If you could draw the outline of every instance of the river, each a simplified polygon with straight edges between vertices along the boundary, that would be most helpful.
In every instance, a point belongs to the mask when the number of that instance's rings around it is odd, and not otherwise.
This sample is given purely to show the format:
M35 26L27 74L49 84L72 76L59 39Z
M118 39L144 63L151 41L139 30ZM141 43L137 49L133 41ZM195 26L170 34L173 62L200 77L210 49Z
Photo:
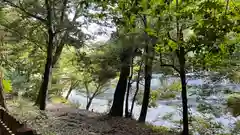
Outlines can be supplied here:
M188 89L188 98L189 110L192 116L197 116L205 118L210 117L214 119L212 121L222 124L224 128L221 132L229 132L229 131L237 120L240 120L240 117L233 117L230 112L226 111L226 105L224 105L226 102L227 94L224 94L226 90L230 90L236 92L240 92L240 85L231 83L227 79L223 79L217 82L213 82L207 78L202 78L200 77L196 79L192 74L189 74L187 82L188 86L193 86ZM165 126L171 128L175 128L179 127L179 122L181 119L181 103L180 92L175 99L167 100L158 100L157 102L158 106L154 108L149 108L148 111L146 121L155 125ZM93 100L90 110L97 112L103 113L108 111L109 107L108 102L113 99L113 95L115 88L109 88L106 92L98 96ZM86 104L86 98L84 93L81 93L76 90L73 90L68 99L72 102L81 104L80 108L85 108ZM153 77L151 81L151 87L153 90L159 88L161 85L159 78L163 76L160 74L153 74ZM210 110L198 111L197 106L202 103L204 103L211 106ZM134 112L134 117L138 118L140 112L141 106L136 104L135 103ZM202 96L198 91L206 90L205 86L212 91L208 96ZM169 83L174 80L179 79L176 77L166 77ZM167 116L170 118L166 119L166 117ZM131 105L131 100L129 102Z

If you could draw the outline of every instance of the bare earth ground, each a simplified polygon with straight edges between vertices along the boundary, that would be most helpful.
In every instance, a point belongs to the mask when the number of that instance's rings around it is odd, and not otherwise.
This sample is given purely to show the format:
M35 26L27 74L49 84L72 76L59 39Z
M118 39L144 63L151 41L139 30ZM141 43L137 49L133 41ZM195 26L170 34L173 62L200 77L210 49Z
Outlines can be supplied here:
M112 118L96 113L74 108L70 106L62 104L48 104L46 111L42 112L39 111L35 108L30 105L21 105L17 102L8 104L9 111L16 117L23 122L24 122L30 127L36 130L43 135L168 135L165 133L157 133L151 129L146 127L142 124L140 124L133 120L121 118Z

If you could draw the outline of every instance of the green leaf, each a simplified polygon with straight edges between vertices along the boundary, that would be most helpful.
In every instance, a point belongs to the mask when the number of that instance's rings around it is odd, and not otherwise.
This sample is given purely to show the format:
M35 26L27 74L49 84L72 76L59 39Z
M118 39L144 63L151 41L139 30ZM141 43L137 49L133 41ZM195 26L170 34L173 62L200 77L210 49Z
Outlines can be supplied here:
M4 92L8 93L12 92L12 90L11 81L9 80L2 80L2 81Z
M146 28L145 30L149 36L157 36L157 35L156 31L150 28Z

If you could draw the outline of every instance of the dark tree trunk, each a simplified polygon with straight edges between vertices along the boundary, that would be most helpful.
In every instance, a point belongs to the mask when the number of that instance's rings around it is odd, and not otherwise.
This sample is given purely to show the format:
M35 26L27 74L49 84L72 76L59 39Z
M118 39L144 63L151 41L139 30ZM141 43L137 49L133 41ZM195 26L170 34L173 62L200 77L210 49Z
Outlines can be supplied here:
M127 86L127 90L125 102L125 117L128 118L130 117L129 113L128 104L129 97L131 85L131 81L130 83L131 79L129 79L128 82Z
M129 64L124 63L121 68L119 80L115 91L114 96L113 103L109 113L110 116L122 116L123 114L123 109L124 99L126 91L128 76L129 76L130 68Z
M90 107L93 99L95 97L93 97L89 98L89 102L88 100L86 107L86 110L89 110Z
M65 98L67 101L73 89L73 87L71 86L68 91L66 96Z
M181 80L182 90L181 94L182 98L183 116L183 135L189 135L188 118L188 106L187 95L186 80L185 63L185 52L183 47L180 47L179 55L178 58L179 56L180 70L180 76Z
M94 98L99 94L100 86L100 84L96 89L94 93L93 93L91 97L88 92L87 97L87 101L86 110L89 110L90 107ZM89 100L88 101L88 99L89 99Z
M132 58L131 63L131 68L130 66L131 70L131 73L128 79L127 90L125 104L125 117L127 118L132 117L130 115L128 106L130 106L128 104L130 91L131 87L131 83L133 75L133 62L134 58Z
M53 53L53 45L54 35L52 27L52 11L50 2L47 0L45 0L45 2L47 10L47 23L48 33L48 37L47 46L48 44L47 51L47 57L46 61L45 70L42 83L40 88L39 95L39 99L36 104L39 105L40 110L45 110L46 104L46 99L48 87L49 81L51 74L52 69Z
M133 97L132 102L131 109L130 110L130 114L128 115L132 116L134 105L136 98L137 95L139 90L140 77L142 68L143 60L141 60L140 64L140 68L138 72L136 86L136 90Z
M151 82L152 74L152 68L154 53L154 49L152 43L149 48L149 46L148 45L145 49L145 51L147 55L145 58L145 67L144 71L145 77L144 94L142 105L141 111L139 119L139 122L145 122L146 117L148 108L149 101L150 95Z
M6 105L4 95L4 91L1 77L0 79L0 106L6 109Z

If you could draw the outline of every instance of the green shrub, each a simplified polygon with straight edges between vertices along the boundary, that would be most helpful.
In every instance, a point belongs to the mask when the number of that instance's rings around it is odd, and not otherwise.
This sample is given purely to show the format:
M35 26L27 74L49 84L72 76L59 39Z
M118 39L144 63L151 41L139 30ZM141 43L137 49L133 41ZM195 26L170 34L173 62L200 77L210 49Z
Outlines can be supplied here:
M234 129L232 130L232 134L236 134L239 135L240 133L240 120L236 121L236 122L234 126Z
M170 131L170 129L166 127L162 126L157 126L149 124L146 124L146 127L151 129L155 132L163 134L169 133Z
M240 104L240 94L230 94L228 97L227 101L227 105L230 109L233 115L235 116L239 116L240 114L240 106L239 108Z
M159 92L155 90L151 90L149 102L149 107L157 107L157 103L156 102L159 98ZM143 91L139 91L139 92L136 98L136 103L138 104L142 104L143 100Z
M193 133L197 133L201 135L209 135L216 134L216 132L221 130L222 128L223 130L223 125L220 124L220 123L213 121L213 118L202 117L194 116L191 117L190 131ZM221 132L217 133L218 134Z
M168 91L166 92L162 92L160 95L159 99L171 99L176 97L176 94L172 92Z
M149 103L149 107L156 107L157 105L156 101L158 100L171 99L175 98L177 94L178 94L180 90L181 92L181 86L180 82L174 81L173 83L169 84L167 84L167 82L163 80L162 79L161 85L162 83L162 87L160 89L156 90L151 90ZM143 96L143 90L140 90L136 98L136 103L138 104L142 104Z

